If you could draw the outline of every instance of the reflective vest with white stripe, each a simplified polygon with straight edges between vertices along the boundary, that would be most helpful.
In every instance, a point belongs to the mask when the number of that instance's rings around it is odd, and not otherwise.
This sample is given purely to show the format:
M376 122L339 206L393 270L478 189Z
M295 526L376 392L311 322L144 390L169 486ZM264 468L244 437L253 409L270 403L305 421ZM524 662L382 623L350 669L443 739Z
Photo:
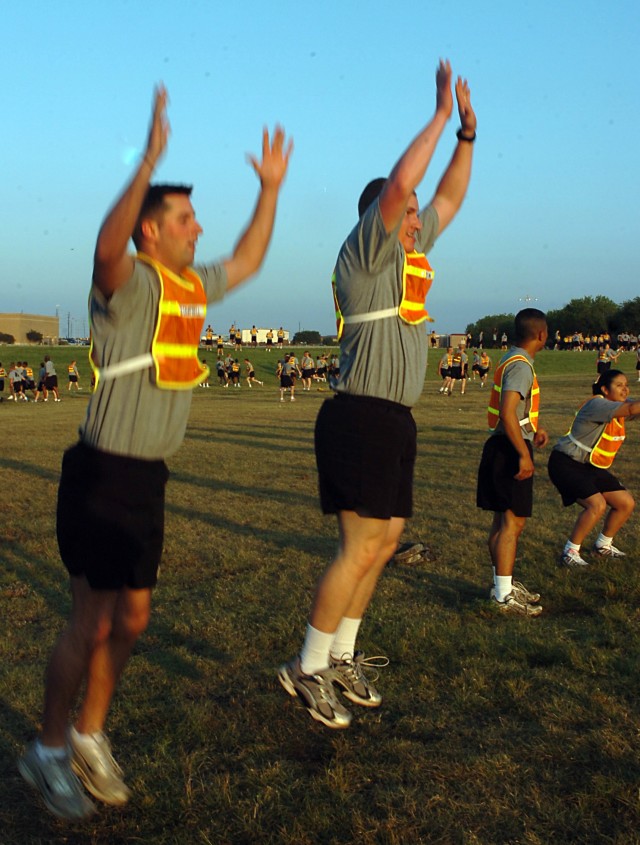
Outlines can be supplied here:
M594 466L605 469L611 466L617 453L626 438L624 417L619 419L615 418L611 420L605 425L597 441L593 447L588 447L575 438L572 432L574 421L566 435L576 446L585 451L589 452L589 462Z
M531 363L524 355L514 354L500 362L494 373L494 381L490 395L487 412L489 429L493 431L497 427L499 420L503 376L505 368L516 361L523 361L530 366L533 374L533 380L531 392L525 403L525 416L519 422L520 426L524 427L529 424L533 432L537 432L539 411L539 386L535 372Z
M191 268L187 268L178 276L162 264L139 251L136 259L150 265L156 273L159 281L160 293L155 328L150 352L102 368L95 358L95 351L92 344L90 359L96 374L96 386L100 380L110 379L148 368L154 368L156 387L169 390L190 390L210 375L210 369L198 360L198 349L206 312L206 296L200 276Z
M345 325L367 322L397 316L404 322L411 325L418 325L426 320L434 322L425 307L425 301L435 275L424 253L413 251L405 254L403 266L403 277L402 298L399 305L390 308L353 315L343 316L338 300L335 270L332 276L332 287L336 319L337 336L338 341L342 336Z

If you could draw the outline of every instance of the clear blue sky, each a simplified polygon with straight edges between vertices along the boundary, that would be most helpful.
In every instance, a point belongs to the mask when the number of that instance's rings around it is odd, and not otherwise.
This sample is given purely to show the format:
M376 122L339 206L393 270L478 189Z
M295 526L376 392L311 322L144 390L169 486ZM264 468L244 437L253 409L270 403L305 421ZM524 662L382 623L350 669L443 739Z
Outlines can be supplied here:
M638 57L640 10L637 0L521 0L415 3L399 7L389 2L218 2L214 0L111 0L107 2L25 0L0 6L2 216L0 222L0 312L60 313L63 335L71 314L73 334L83 334L94 243L102 217L131 172L131 161L145 141L154 84L163 80L169 92L172 136L156 179L194 183L193 201L204 232L198 247L199 261L228 255L253 206L258 186L244 153L259 151L262 126L281 122L296 141L272 244L261 274L208 314L215 329L226 331L231 323L334 331L330 277L337 250L355 221L357 197L369 178L387 174L406 145L434 113L434 73L440 56L450 58L454 72L468 78L479 123L471 187L463 209L429 255L437 277L427 302L438 332L456 332L484 314L516 311L528 295L543 309L559 308L574 297L605 294L618 302L640 295L640 213ZM453 150L458 123L454 114L418 194L427 203Z

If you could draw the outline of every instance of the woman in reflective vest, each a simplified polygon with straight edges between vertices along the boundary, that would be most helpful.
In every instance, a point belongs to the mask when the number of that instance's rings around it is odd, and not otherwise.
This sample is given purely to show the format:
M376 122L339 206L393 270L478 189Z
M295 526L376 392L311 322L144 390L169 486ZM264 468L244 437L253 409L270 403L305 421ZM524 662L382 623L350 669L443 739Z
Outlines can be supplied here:
M588 562L581 556L580 548L589 533L601 519L605 517L603 528L591 552L602 557L621 557L625 554L613 545L614 536L630 517L635 504L632 496L609 470L625 438L625 419L640 415L640 401L628 400L629 390L626 377L620 370L606 370L593 386L593 397L585 402L577 412L568 432L560 438L553 450L549 462L549 476L561 495L564 506L568 506L576 502L583 508L566 543L560 558L560 564L575 568L587 566Z

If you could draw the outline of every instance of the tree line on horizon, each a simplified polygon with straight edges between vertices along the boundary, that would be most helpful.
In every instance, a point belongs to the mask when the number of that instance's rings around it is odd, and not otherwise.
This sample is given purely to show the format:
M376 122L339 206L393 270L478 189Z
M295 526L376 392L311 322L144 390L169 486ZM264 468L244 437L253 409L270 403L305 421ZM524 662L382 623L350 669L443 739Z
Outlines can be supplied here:
M640 296L617 304L607 296L600 295L573 299L561 309L550 310L546 312L550 338L554 336L557 330L563 338L580 331L585 335L601 334L607 332L613 336L625 331L640 334ZM466 332L471 335L475 344L482 330L485 345L491 345L493 333L497 334L498 343L504 331L512 341L515 314L504 314L486 315L475 322L467 325Z

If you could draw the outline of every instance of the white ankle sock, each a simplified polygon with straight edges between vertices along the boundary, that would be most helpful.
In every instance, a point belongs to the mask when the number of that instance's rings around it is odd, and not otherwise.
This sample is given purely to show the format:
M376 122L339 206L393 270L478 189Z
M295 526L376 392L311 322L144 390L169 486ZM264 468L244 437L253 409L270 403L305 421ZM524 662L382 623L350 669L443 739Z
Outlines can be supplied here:
M356 619L343 617L335 633L333 641L330 648L330 654L334 659L341 660L343 655L347 654L352 657L355 653L355 644L357 636L362 619Z
M576 544L567 539L564 549L565 554L570 551L574 551L575 553L579 554L580 550L580 544Z
M56 759L60 760L65 758L67 755L67 751L66 746L58 747L44 746L39 738L36 742L36 752L39 758L43 761L50 759Z
M495 589L495 593L497 601L502 602L504 601L506 597L512 590L512 576L502 576L496 575L494 579Z
M613 537L608 537L601 532L595 542L596 547L600 548L604 547L608 547L612 545Z
M313 674L328 668L330 660L329 655L331 646L336 632L327 633L314 628L309 623L307 630L302 650L300 656L302 671L306 674Z

